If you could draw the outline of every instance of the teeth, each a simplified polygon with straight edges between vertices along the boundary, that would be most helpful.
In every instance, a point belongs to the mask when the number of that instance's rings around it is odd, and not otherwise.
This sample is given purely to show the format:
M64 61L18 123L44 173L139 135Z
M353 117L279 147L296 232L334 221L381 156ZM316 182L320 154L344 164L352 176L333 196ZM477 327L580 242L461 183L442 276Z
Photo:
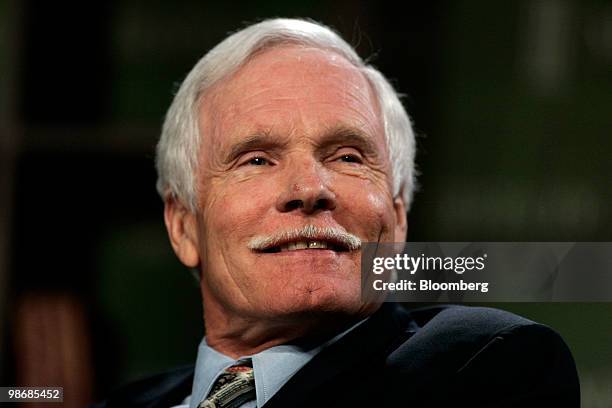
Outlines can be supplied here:
M327 248L327 246L326 242L320 241L311 241L309 242L308 243L308 248L318 248L323 249Z
M282 245L280 248L281 252L298 250L305 249L324 249L328 248L327 242L321 241L298 241L300 242L295 242Z

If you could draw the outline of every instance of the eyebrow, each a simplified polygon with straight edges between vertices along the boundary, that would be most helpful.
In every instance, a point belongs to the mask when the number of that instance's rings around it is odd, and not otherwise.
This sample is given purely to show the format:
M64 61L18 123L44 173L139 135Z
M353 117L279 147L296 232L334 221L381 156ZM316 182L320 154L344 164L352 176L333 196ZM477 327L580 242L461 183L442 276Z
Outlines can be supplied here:
M318 143L319 146L351 144L358 147L367 155L379 155L379 149L371 136L359 128L343 125L328 127L323 138Z
M227 158L227 162L230 162L243 153L248 151L264 149L262 150L282 148L288 143L280 137L273 136L271 130L265 130L250 135L231 146L228 153L225 157Z

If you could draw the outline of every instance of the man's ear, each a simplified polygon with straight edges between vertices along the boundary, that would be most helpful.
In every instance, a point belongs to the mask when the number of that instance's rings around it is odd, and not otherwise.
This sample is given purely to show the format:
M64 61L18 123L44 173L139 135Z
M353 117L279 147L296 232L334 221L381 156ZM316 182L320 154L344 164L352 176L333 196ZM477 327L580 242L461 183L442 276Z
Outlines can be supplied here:
M200 265L199 246L197 228L196 215L187 208L177 199L169 195L165 200L164 205L164 215L165 223L171 244L175 253L182 263L188 267L192 268L196 268Z
M394 198L394 208L396 221L394 238L394 242L405 242L407 238L407 216L405 204L401 194L398 194L398 196Z

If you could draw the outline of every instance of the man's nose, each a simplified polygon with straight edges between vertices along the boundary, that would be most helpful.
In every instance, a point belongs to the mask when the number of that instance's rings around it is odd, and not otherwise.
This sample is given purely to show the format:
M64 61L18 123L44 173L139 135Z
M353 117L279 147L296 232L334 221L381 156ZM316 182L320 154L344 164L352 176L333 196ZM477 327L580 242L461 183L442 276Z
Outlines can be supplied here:
M304 163L304 164L292 167L289 172L284 189L279 196L277 200L277 209L281 212L299 211L308 214L312 214L318 211L333 210L336 206L336 196L329 188L325 170L317 163Z

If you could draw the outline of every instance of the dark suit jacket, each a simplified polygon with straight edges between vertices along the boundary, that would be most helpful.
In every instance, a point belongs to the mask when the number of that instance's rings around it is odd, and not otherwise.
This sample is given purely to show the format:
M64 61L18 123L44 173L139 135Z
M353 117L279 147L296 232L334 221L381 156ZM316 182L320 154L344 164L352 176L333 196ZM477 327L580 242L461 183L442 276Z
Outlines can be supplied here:
M510 313L488 308L457 306L440 306L407 311L395 304L384 304L371 318L316 356L290 379L266 404L265 408L293 407L483 407L579 407L579 385L574 362L568 348L558 334L549 328ZM191 393L194 367L187 367L141 381L121 389L97 407L168 407L178 403Z

